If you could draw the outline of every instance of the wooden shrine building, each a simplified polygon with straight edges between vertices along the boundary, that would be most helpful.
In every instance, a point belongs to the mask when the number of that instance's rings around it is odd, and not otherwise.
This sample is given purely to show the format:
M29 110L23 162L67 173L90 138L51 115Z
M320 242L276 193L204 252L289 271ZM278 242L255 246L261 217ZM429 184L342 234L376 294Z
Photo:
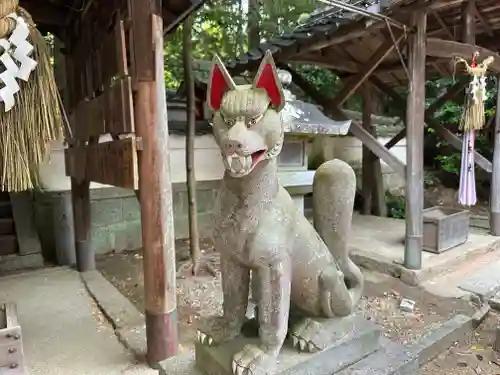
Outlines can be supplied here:
M364 89L364 123L353 121L349 131L364 144L363 179L367 186L375 186L372 196L380 201L377 206L385 205L382 182L373 175L380 166L378 159L382 160L406 180L406 225L404 266L410 269L421 269L422 263L424 184L423 155L424 125L432 127L440 137L459 150L462 146L462 140L434 119L433 115L446 101L455 99L469 81L458 79L456 85L425 109L425 80L434 78L453 75L453 58L461 57L469 61L476 50L482 59L493 55L495 59L489 70L493 74L500 75L500 57L497 53L500 47L500 3L496 0L444 0L344 1L332 0L330 9L311 16L290 34L280 35L260 45L258 49L249 51L228 65L234 75L254 70L267 50L271 50L278 66L291 72L295 83L310 97L323 107L325 113L336 119L346 118L341 108L354 93ZM405 124L405 128L384 146L375 139L370 122L373 91L378 91L393 99ZM344 80L344 86L335 98L325 97L287 64L302 63L320 66L330 69ZM494 164L476 152L475 161L479 167L492 174L490 229L494 235L500 235L500 141L497 138ZM390 149L406 136L407 160L406 165L391 153ZM409 93L407 98L401 97L393 88L408 85ZM496 127L500 129L500 111L496 112ZM349 4L358 4L355 10ZM499 129L494 133L499 137ZM358 9L362 2L363 10Z
M141 204L142 232L144 251L145 307L148 361L153 364L177 353L176 297L175 280L176 276L171 185L169 170L168 128L164 76L164 34L174 30L189 14L202 5L203 0L91 0L68 1L64 0L21 0L19 4L31 14L40 31L52 33L62 45L62 56L55 56L56 76L64 81L61 91L72 132L66 152L66 174L71 177L77 263L79 271L84 272L95 268L94 255L89 246L90 220L89 182L93 181L135 190ZM100 135L111 134L113 141L99 143Z

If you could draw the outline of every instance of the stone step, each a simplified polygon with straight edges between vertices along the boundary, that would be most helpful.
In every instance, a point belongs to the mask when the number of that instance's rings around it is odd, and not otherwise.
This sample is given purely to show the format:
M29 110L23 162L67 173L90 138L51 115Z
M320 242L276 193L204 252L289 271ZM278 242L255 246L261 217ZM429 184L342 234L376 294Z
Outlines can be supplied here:
M287 342L283 348L278 358L278 364L272 375L306 375L310 374L319 375L332 375L363 359L381 348L380 343L380 331L376 325L360 316L344 317L325 322L322 332L322 339L331 344L325 349L316 353L300 353ZM232 366L232 357L247 344L258 344L258 339L240 336L235 339L220 346L212 347L196 343L195 347L197 368L205 375L233 375Z
M15 231L14 222L13 218L0 218L0 235L11 235L15 234Z
M459 288L478 295L488 299L500 290L500 260L499 260L482 267L467 277L459 284Z
M10 202L11 201L0 201L0 218L12 218L12 208Z
M0 235L0 255L5 255L16 254L18 251L18 244L17 239L15 235Z
M419 372L419 365L418 358L410 355L405 348L405 347L382 337L381 344L382 342L381 348L372 354L349 367L339 372L337 375L417 375Z

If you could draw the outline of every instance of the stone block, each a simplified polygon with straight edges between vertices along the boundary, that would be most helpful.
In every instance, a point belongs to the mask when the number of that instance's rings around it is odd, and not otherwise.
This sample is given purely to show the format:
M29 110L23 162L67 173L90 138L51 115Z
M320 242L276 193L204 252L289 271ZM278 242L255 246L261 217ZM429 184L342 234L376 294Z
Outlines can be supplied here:
M211 213L213 212L216 195L216 191L210 189L206 190L197 190L197 214ZM187 192L186 195L186 202L187 200Z
M115 246L115 238L113 228L109 226L105 226L92 229L91 240L91 247L93 251L97 254L102 254L114 250Z
M380 348L380 332L376 325L359 316L350 316L352 317L341 318L325 323L323 336L329 344L323 351L315 353L299 353L286 342L278 358L278 365L272 374L295 375L332 375L361 360ZM196 364L197 368L206 375L233 375L232 368L232 357L247 344L257 344L259 339L240 336L229 342L215 347L208 347L199 343L195 344Z
M43 266L44 261L41 253L33 253L35 254L21 255L11 255L3 256L0 262L0 274L3 273L21 270L24 269L32 269L44 267Z
M472 317L459 314L453 317L440 326L440 327L429 332L416 341L409 345L408 344L407 350L413 357L417 358L421 367L432 360L442 352L451 347L453 343L465 337L465 335L473 330L473 321Z
M121 202L122 208L122 216L124 221L136 221L141 219L140 206L138 199L135 196L131 197L123 198Z
M480 296L488 298L492 296L500 290L500 269L500 261L496 261L481 268L468 277L461 283L459 285L460 288L466 291L480 295Z
M120 223L123 219L122 215L122 211L121 200L117 199L105 199L101 200L91 201L91 214L92 226L101 226Z
M489 305L490 305L492 309L499 311L500 311L500 292L497 292L489 301Z
M405 347L396 343L390 341L386 339L382 338L381 342L383 343L381 348L367 357L338 373L338 375L415 375L419 373L419 366L418 359L407 353Z

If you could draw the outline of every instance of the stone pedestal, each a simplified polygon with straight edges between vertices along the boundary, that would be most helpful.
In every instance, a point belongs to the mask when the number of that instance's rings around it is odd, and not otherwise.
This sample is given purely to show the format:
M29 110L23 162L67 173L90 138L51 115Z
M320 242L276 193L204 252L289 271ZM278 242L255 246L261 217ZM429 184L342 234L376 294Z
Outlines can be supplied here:
M318 375L332 375L357 362L368 356L380 348L380 336L378 327L374 324L359 316L334 319L325 324L322 334L322 341L330 343L323 351L315 353L300 353L292 347L288 340L278 358L278 364L272 375L307 375L311 374ZM196 368L205 375L233 375L231 364L234 354L241 350L246 344L257 343L259 339L240 336L229 342L215 347L209 347L197 343L195 348L196 356Z

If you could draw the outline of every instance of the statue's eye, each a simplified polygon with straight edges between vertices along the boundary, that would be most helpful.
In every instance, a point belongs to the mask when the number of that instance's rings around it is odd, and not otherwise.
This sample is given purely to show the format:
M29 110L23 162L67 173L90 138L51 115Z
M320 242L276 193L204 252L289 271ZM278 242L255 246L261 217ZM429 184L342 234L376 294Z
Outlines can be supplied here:
M249 119L248 122L248 126L253 126L257 124L262 117L262 115L260 115Z
M234 119L225 119L225 122L227 126L234 126L236 122L236 120Z

